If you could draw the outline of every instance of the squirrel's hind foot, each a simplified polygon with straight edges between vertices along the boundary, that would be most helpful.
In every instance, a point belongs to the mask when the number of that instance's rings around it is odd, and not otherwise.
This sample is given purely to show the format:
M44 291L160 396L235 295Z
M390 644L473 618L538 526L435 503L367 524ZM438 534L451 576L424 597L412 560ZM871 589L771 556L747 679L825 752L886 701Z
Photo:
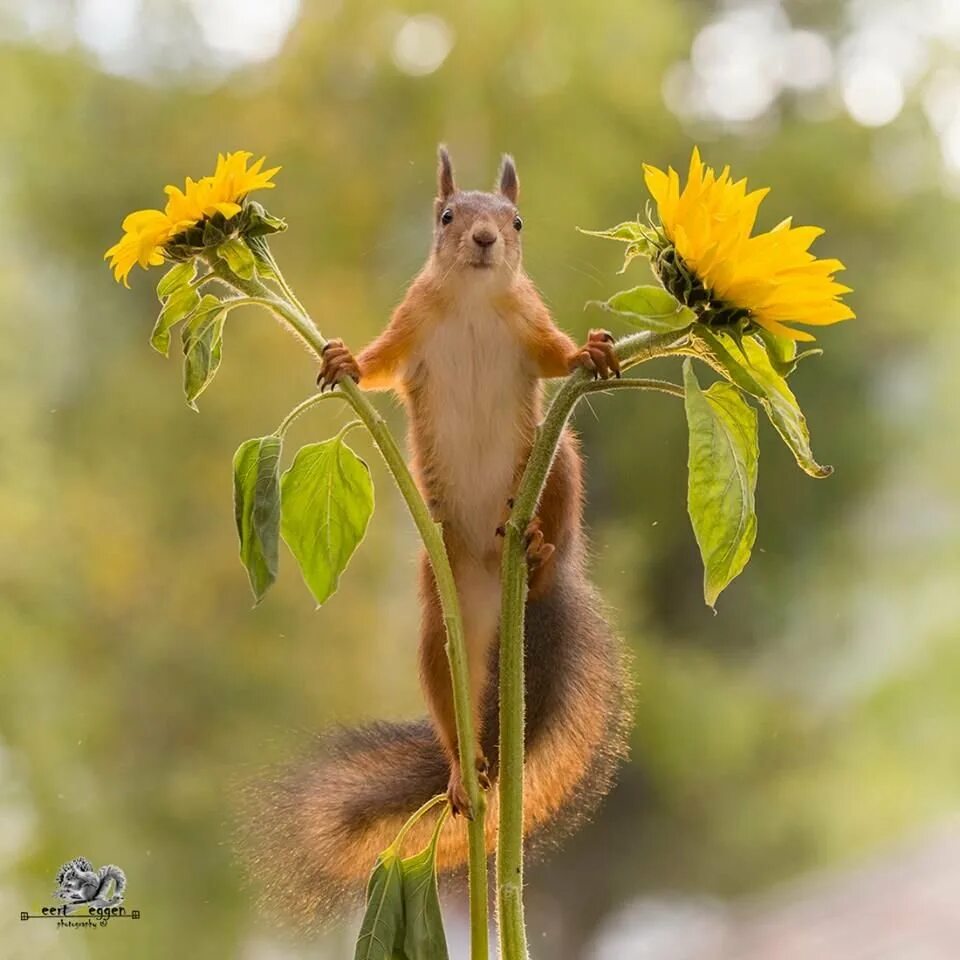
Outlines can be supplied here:
M554 544L546 542L539 517L535 517L528 526L525 532L525 544L527 564L531 575L547 566L556 549Z
M461 815L465 816L467 820L473 820L473 810L465 787L462 781L460 763L454 763L451 767L450 777L446 793L451 812L454 817ZM478 754L475 762L479 786L483 791L488 791L492 785L489 762L484 754Z
M451 768L450 776L446 793L452 816L456 817L462 815L468 820L473 820L473 812L461 775L459 764L454 764Z
M482 790L487 791L491 789L492 783L490 775L490 766L486 756L479 754L476 759L476 767L479 785Z

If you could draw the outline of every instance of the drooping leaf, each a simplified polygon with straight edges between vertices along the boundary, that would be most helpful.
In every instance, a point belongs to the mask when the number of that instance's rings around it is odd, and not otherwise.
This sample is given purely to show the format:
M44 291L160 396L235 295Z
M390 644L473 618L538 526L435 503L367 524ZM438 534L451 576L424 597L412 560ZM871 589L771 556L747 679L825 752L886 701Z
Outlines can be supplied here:
M749 559L756 536L755 492L758 464L757 415L734 386L719 381L703 392L693 371L691 360L684 362L685 403L689 432L688 485L688 510L704 564L704 594L706 603L712 608L721 591L742 571Z
M298 562L305 581L320 606L336 591L341 575L364 535L374 508L373 486L368 467L339 436L330 440L304 446L282 478L281 534Z
M643 285L616 293L606 301L593 301L592 304L624 318L639 329L657 332L668 332L685 328L695 321L696 317L693 311L681 303L662 287L654 285Z
M162 302L176 290L183 286L190 284L196 276L196 263L192 259L173 266L160 280L156 289L158 299Z
M167 297L152 331L150 341L152 347L164 356L168 355L170 340L170 332L173 327L193 313L201 303L201 297L197 290L187 284L182 284L173 288Z
M698 325L694 338L697 354L733 383L759 400L770 421L792 452L798 465L809 475L816 478L829 477L833 471L833 467L819 464L813 456L808 426L797 401L786 381L774 368L764 346L751 336L743 337L738 348L726 334L712 332ZM735 356L734 351L742 350L743 354Z
M440 907L437 884L436 857L436 835L433 840L422 852L401 861L406 928L403 944L404 960L448 960L448 952Z
M242 239L234 237L220 244L217 249L217 255L226 262L231 271L242 279L252 279L255 273L255 264L254 255Z
M184 358L184 394L191 409L197 410L195 399L206 389L218 370L222 357L222 342L224 322L228 309L214 296L205 294L197 308L188 319L182 330L182 339Z
M277 577L280 516L279 460L283 443L279 437L271 435L245 441L237 450L233 458L234 501L236 524L240 542L240 558L247 571L251 587L258 604Z
M367 886L365 912L355 948L354 960L404 960L403 945L405 932L403 886L403 879L400 857L391 846L378 857Z

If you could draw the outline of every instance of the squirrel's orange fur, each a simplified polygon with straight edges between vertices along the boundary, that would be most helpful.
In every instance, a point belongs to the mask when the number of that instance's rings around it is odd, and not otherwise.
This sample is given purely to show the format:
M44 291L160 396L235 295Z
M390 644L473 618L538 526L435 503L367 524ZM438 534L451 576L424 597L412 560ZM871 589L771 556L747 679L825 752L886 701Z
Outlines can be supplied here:
M319 380L327 387L350 375L365 389L392 389L402 397L408 410L414 475L435 519L441 523L461 606L468 657L473 715L483 772L496 781L497 717L497 638L500 603L500 526L506 517L541 416L541 378L563 376L580 364L603 376L619 373L607 333L594 331L582 349L557 327L521 264L518 180L512 159L505 157L495 194L457 191L447 153L441 147L433 250L382 334L354 358L338 340L329 343ZM258 868L274 876L267 898L301 904L308 913L324 913L351 892L358 894L378 852L387 846L406 818L423 802L445 787L455 811L468 812L458 762L456 730L443 621L430 568L424 556L421 568L420 676L433 723L381 724L328 739L316 767L284 777L263 795L256 840ZM526 615L527 753L525 772L525 826L528 833L561 815L570 820L605 794L624 743L625 685L620 646L602 616L584 570L581 461L574 436L565 431L527 538L531 582ZM467 832L461 819L447 826L440 837L439 862L443 870L464 864ZM488 797L487 838L493 849L497 801L495 788ZM431 816L410 833L410 850L429 836Z

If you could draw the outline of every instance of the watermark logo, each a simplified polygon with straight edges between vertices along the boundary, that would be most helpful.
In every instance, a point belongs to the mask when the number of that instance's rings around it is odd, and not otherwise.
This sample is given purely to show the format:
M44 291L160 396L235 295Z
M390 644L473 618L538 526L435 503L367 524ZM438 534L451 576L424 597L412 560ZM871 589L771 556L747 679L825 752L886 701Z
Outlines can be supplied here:
M123 918L140 919L140 910L129 911L123 906L127 885L126 875L120 867L110 864L95 869L89 860L84 857L78 857L62 865L56 876L55 898L60 901L59 905L41 907L36 915L24 910L20 915L22 921L33 919L58 919L57 927L87 927L106 926L110 920Z

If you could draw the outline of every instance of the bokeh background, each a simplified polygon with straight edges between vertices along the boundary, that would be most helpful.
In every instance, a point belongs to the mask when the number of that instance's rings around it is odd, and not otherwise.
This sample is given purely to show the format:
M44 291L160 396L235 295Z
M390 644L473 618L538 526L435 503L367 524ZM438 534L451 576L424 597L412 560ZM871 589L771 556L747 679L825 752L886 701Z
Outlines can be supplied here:
M223 369L194 414L182 402L179 366L149 350L156 277L135 272L130 293L117 286L100 259L127 211L161 203L161 185L207 172L220 149L250 149L284 165L267 205L291 224L273 250L324 331L358 347L380 329L427 249L436 142L450 143L461 184L490 184L501 150L516 154L522 183L527 266L564 326L578 338L596 320L581 305L617 290L620 248L574 232L631 218L646 204L640 162L684 164L695 141L710 161L774 188L761 213L764 228L787 216L828 228L817 252L846 260L858 320L823 332L824 357L802 364L792 383L807 411L819 458L838 467L830 481L808 479L764 422L756 556L711 614L702 604L699 558L685 513L685 429L681 407L668 397L599 398L577 415L586 448L595 575L634 654L638 693L630 764L594 822L528 876L532 955L553 960L956 957L960 876L960 411L955 384L960 338L960 5L954 0L640 0L429 3L319 0L1 0L0 5L0 417L0 954L18 958L287 958L352 956L353 923L308 943L287 938L257 918L230 849L234 787L267 763L291 758L330 723L415 715L423 709L415 677L415 531L367 443L379 499L369 535L330 604L316 612L289 555L270 597L254 610L237 553L230 496L230 458L241 440L268 432L313 386L312 360L269 320L253 312L230 317ZM76 855L123 866L142 919L95 931L63 931L18 915L50 902L58 865ZM327 407L296 425L296 441L328 437L338 418ZM463 957L462 916L448 910L454 953ZM402 431L402 412L385 399L392 423Z

